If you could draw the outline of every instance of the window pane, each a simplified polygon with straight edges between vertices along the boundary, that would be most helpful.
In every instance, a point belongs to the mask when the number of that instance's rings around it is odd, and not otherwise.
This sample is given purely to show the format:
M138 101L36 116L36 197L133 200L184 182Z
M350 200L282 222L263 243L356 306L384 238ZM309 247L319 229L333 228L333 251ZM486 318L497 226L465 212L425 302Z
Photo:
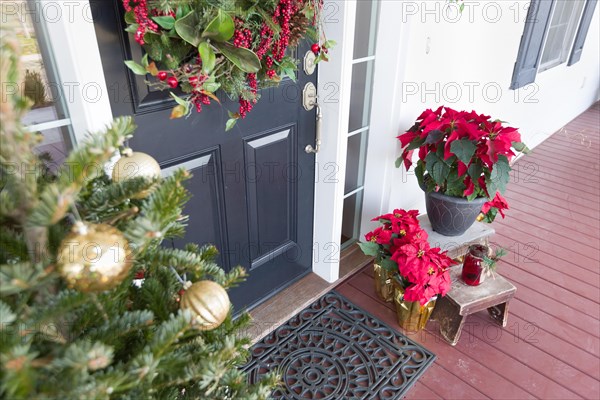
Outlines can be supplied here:
M43 156L44 161L51 171L56 171L59 166L63 163L68 153L68 149L63 137L68 134L67 127L59 127L61 128L56 128L45 130L39 133L43 138L40 144L36 146L36 152Z
M557 0L544 46L540 69L544 70L565 62L570 52L573 41L580 19L584 3L582 0Z
M348 138L347 159L346 169L345 188L344 193L348 193L356 189L364 184L365 162L367 146L368 131L365 131L360 133L353 135Z
M21 47L21 54L22 82L18 82L19 88L14 88L30 99L32 106L31 110L23 117L22 122L26 125L34 125L68 118L59 79L53 68L51 52L46 42L42 26L33 23L34 19L43 21L43 17L37 16L36 11L40 11L40 7L33 7L23 0L12 1L0 3L1 8L3 29L9 29L14 32ZM40 147L45 149L60 148L64 152L71 144L71 136L70 127L43 130L44 138Z
M350 111L349 124L349 132L362 128L368 125L369 121L373 73L374 61L370 61L354 64L353 67L351 89Z
M378 10L379 9L377 1L369 0L359 0L357 4L353 59L357 59L374 55L375 51L375 41L376 37L375 32L377 26Z
M343 248L356 241L360 231L360 221L362 206L363 192L361 191L349 197L344 200L343 214L342 231L341 243Z

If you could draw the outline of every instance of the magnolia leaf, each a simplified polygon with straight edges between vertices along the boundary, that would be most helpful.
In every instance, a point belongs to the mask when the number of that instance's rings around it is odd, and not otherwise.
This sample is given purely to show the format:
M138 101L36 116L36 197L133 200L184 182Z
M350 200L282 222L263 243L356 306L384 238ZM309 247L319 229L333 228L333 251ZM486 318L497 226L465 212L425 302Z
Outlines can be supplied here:
M201 93L207 96L215 101L220 104L221 104L220 100L218 99L214 93L205 90L201 90Z
M188 103L186 100L179 97L173 93L171 91L170 95L177 103L178 104L183 106L187 108L188 107Z
M296 74L294 69L290 68L284 68L283 70L282 68L282 73L286 76L287 76L294 82L296 82Z
M235 24L233 18L228 14L221 9L219 9L217 15L207 26L203 33L201 37L210 39L214 41L223 42L227 41L233 37L235 28Z
M218 50L243 72L250 73L255 73L259 71L261 67L260 61L257 55L253 52L244 48L238 48L229 43L223 42L217 42L213 43Z
M451 152L455 154L460 161L462 161L465 165L469 165L470 161L476 150L476 146L468 139L464 138L465 139L457 140L453 141L450 146Z
M126 12L124 18L126 23L129 24L136 24L136 19L134 11L132 10L133 11Z
M148 58L148 53L144 54L144 55L141 60L142 66L146 67L144 68L148 67L149 63Z
M177 106L173 108L172 113L171 111L170 119L177 119L182 117L186 115L187 113L186 107L178 104Z
M136 33L139 27L139 24L130 24L125 30L126 32L131 33Z
M231 118L227 120L226 125L225 131L228 131L232 129L236 124L238 119L236 118Z
M177 33L181 38L195 47L199 45L201 38L198 27L199 23L199 19L194 11L192 11L182 18L178 19L175 23L174 26Z
M156 66L155 62L151 62L146 68L146 71L152 75L153 76L157 76L159 71L158 72L158 68Z
M205 91L212 92L214 93L215 92L220 88L221 84L216 82L205 82L202 86Z
M209 74L214 69L216 61L216 56L209 43L203 41L198 47L199 54L202 61L202 69L205 74Z
M376 257L378 255L379 251L379 244L378 244L374 242L365 242L363 243L358 243L359 246L365 255L370 256Z
M175 23L175 19L171 16L156 16L151 18L154 21L160 26L164 29L169 30L170 30L174 27Z
M324 43L323 43L322 47L329 49L333 48L337 43L335 40L328 40Z
M146 75L147 73L146 68L132 60L129 60L125 61L126 66L137 75Z

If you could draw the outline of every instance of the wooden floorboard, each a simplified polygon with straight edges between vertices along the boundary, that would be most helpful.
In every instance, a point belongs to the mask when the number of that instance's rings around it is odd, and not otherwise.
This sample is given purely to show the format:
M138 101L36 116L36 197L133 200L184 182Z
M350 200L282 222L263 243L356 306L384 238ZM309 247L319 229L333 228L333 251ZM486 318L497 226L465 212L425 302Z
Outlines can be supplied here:
M506 218L493 225L497 233L491 240L493 244L508 248L510 253L499 264L498 271L517 286L516 296L511 303L507 328L501 328L493 324L485 312L471 316L458 344L454 348L441 339L436 321L431 321L421 333L404 333L437 354L437 360L407 395L407 399L532 398L551 399L600 399L600 104L597 103L540 145L529 155L521 158L516 164L506 197L511 206ZM336 287L338 291L363 308L392 326L397 326L395 313L391 304L382 302L374 292L371 265Z

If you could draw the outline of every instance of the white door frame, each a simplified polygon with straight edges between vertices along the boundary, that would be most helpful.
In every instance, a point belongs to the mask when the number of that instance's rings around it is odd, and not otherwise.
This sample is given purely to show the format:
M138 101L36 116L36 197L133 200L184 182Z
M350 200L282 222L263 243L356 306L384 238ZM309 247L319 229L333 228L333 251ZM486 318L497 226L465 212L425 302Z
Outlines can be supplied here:
M323 114L321 151L316 155L315 177L314 244L312 249L305 249L313 253L313 271L330 283L337 280L339 275L340 247L347 142L346 137L348 127L356 0L326 0L324 6L324 23L328 39L336 40L338 44L331 52L331 62L319 64L318 90L319 100ZM76 142L81 142L88 132L101 129L113 119L109 97L110 93L105 80L89 0L60 0L45 3L41 0L33 0L29 12L35 7L44 24L53 52L56 66L63 88Z
M376 48L376 57L373 86L369 136L366 165L363 205L361 223L361 238L377 225L371 219L395 208L391 201L391 189L394 183L394 179L398 179L394 164L400 149L398 142L395 138L399 135L398 128L401 124L402 88L407 62L406 57L408 46L410 26L410 21L402 21L401 16L406 13L404 1L380 1L380 6Z

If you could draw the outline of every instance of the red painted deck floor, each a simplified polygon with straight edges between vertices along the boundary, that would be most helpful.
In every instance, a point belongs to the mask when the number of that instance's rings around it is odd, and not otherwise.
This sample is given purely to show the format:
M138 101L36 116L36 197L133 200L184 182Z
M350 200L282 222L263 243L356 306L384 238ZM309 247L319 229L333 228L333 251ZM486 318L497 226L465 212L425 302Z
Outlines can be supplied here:
M437 324L431 320L425 331L410 336L438 355L435 363L408 393L406 399L468 399L472 398L519 399L537 398L548 399L600 399L600 107L597 103L516 163L506 196L511 207L505 220L498 219L493 225L497 232L491 242L511 251L499 264L498 271L517 287L516 297L511 301L508 324L505 329L493 324L485 311L469 317L458 344L453 348L440 337ZM373 289L369 266L335 289L362 307L392 326L396 326L393 306L379 301Z

